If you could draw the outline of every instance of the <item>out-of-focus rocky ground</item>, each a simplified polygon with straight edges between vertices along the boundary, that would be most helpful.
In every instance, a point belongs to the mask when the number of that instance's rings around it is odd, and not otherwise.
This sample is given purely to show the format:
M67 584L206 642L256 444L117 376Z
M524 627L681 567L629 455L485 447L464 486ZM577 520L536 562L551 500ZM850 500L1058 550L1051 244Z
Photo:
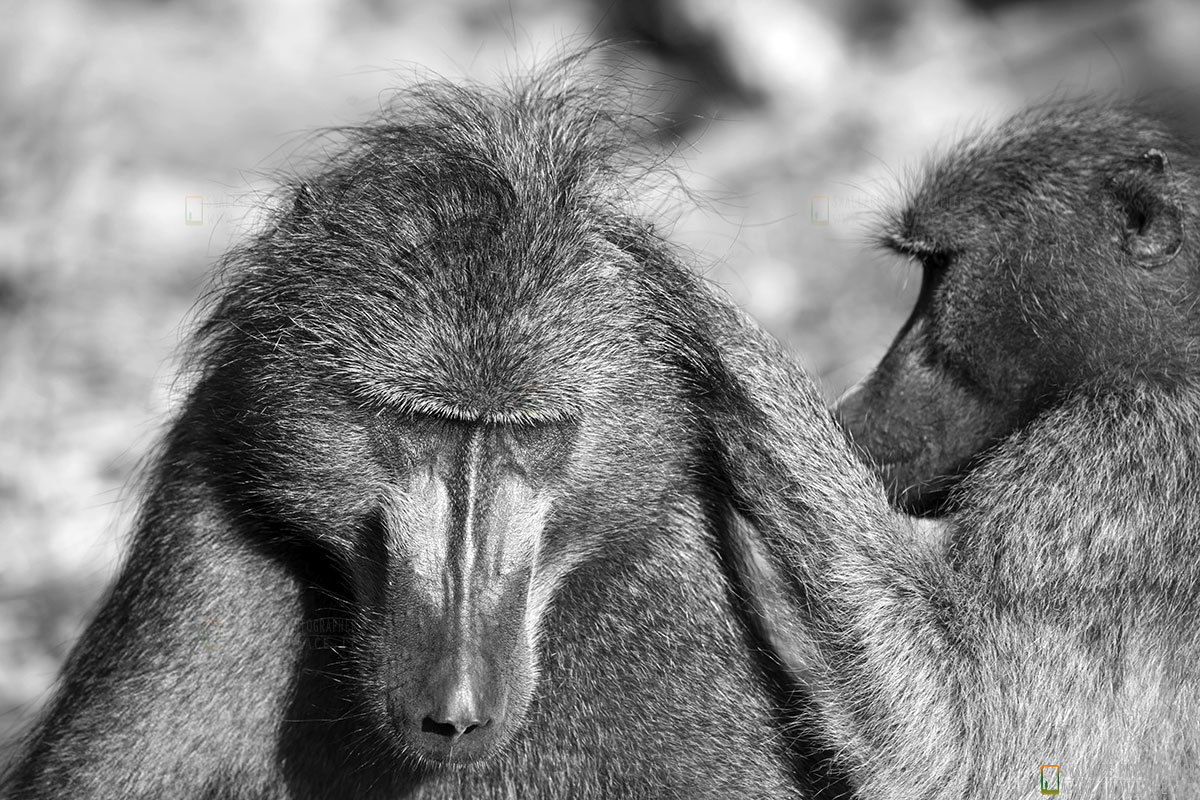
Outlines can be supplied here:
M37 710L67 649L118 564L134 508L127 488L179 392L172 379L183 326L216 257L255 224L254 209L315 128L355 123L377 112L389 89L428 73L490 81L582 44L610 37L629 42L644 80L660 85L643 110L660 115L678 174L689 193L648 199L675 240L696 252L695 263L800 354L831 399L870 368L904 318L918 284L914 269L870 246L871 219L897 197L928 154L1024 105L1056 95L1127 94L1194 85L1200 72L1200 10L1185 1L1056 3L746 0L510 0L359 0L343 3L225 0L214 3L56 0L0 0L0 301L0 762L10 733ZM185 196L203 196L203 225L184 225Z

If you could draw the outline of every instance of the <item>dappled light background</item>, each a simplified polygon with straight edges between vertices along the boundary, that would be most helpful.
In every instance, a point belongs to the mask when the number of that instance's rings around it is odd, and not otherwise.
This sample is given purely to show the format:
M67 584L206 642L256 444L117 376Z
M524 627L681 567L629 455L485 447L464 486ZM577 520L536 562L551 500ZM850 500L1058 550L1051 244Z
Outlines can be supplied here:
M1194 85L1200 73L1200 11L1188 2L1051 2L852 0L360 0L338 3L257 0L118 2L0 0L0 376L0 761L11 733L34 714L89 610L118 566L135 505L127 487L180 392L172 380L185 321L217 256L256 225L255 211L320 127L357 123L377 112L392 88L432 74L490 82L589 42L616 39L635 61L638 80L659 87L638 100L661 125L652 146L664 148L685 190L644 198L648 209L702 270L798 353L830 398L858 379L883 352L916 293L913 268L870 247L871 219L897 197L927 154L1026 104L1084 93L1130 95Z

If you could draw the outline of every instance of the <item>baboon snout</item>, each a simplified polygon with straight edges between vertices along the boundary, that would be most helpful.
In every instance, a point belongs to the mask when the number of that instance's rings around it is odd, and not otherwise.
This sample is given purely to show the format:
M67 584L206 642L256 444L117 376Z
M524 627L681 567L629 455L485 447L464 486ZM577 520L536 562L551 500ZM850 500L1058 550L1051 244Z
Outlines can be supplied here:
M833 411L850 440L865 456L888 492L891 503L913 515L941 514L949 496L973 458L1009 432L1016 424L1013 412L961 377L956 377L948 366L928 363L925 338L911 333L898 339L872 374L838 400Z
M456 692L435 705L421 720L421 729L422 733L443 737L453 744L459 740L487 728L492 724L494 717L492 710L477 694L468 690Z
M520 449L533 447L501 429L470 427L450 428L449 441L429 459L433 467L414 476L389 508L387 525L394 567L386 592L388 632L383 641L396 642L396 654L388 657L392 671L391 722L400 738L418 756L441 762L459 763L483 758L520 725L528 706L535 678L532 636L537 627L529 602L542 530L550 499L530 481L520 459L533 457Z
M445 667L417 697L404 724L410 727L409 735L421 754L436 761L461 763L475 760L486 755L505 734L505 710L508 693L504 676L488 670L481 665L464 666L456 668Z
M487 583L442 614L435 614L423 621L421 635L410 641L410 654L395 684L393 723L402 737L420 757L439 762L462 763L485 758L519 726L531 692L534 675L530 625L523 600L528 591L528 582L518 575L511 579Z

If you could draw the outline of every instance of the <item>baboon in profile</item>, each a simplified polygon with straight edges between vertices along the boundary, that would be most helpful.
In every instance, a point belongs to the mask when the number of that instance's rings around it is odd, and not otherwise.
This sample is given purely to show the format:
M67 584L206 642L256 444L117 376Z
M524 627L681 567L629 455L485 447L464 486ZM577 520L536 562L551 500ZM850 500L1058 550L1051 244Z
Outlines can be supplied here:
M1111 394L1135 386L1181 388L1200 372L1200 315L1194 312L1200 286L1196 255L1186 234L1195 228L1191 216L1200 195L1194 145L1171 134L1158 117L1127 109L1072 104L1035 110L1013 119L995 134L964 145L932 168L908 203L885 227L882 244L920 264L924 281L914 311L886 356L870 377L838 403L838 413L857 444L872 458L896 503L915 513L939 512L960 477L988 459L991 448L1081 393Z
M784 636L788 661L813 689L816 717L862 798L998 798L1038 796L1041 765L1057 765L1064 796L1186 798L1200 794L1200 318L1200 165L1194 143L1158 117L1131 107L1080 103L1033 110L957 148L931 168L883 234L886 244L920 261L925 280L913 315L876 372L837 409L852 437L880 467L896 501L910 509L942 512L949 533L946 547L920 546L906 523L853 478L844 452L814 427L819 398L805 385L784 392L760 382L768 373L731 366L743 381L713 400L714 433L724 442L741 511L792 594L791 608L801 621ZM779 405L752 402L756 394L775 397ZM837 482L813 484L819 475L838 475Z
M777 725L781 702L741 604L721 543L732 514L707 431L684 396L706 377L684 374L677 332L703 328L700 307L709 292L633 212L621 153L629 132L596 87L566 67L503 94L441 86L415 91L383 121L352 134L345 151L295 187L268 231L231 255L195 345L196 380L153 468L128 563L66 665L57 694L7 777L4 798L799 797L808 778L796 738Z

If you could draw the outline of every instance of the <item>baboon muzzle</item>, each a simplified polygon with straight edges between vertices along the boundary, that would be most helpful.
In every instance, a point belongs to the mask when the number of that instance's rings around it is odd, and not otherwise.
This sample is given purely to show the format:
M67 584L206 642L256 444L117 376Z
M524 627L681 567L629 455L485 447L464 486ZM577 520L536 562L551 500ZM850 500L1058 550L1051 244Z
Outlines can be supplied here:
M521 707L532 677L525 598L528 592L528 574L483 581L463 602L451 607L440 619L434 616L427 630L424 664L416 669L414 690L407 704L409 711L398 723L410 727L408 734L425 755L439 761L471 761L483 756L508 734L512 700Z
M531 484L503 461L493 433L476 429L438 451L431 468L413 477L390 522L395 574L389 582L389 616L393 624L392 640L401 648L393 707L398 712L394 721L404 739L423 756L439 761L470 761L485 755L510 732L510 721L521 718L532 689L532 653L529 593L545 509Z

